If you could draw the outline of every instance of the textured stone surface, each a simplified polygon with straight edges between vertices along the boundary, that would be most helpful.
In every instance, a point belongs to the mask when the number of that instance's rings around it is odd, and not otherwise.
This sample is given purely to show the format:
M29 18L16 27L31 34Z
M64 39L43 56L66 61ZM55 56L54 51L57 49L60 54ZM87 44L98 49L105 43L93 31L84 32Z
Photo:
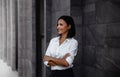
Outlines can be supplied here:
M120 10L120 6L119 3L114 3L110 1L98 1L96 4L96 21L99 23L113 23L117 22L115 23L120 22L120 14L119 16L120 13L119 8Z
M2 16L2 0L0 0L0 38L1 36L0 41L0 59L2 59L2 18L1 20Z
M83 54L83 58L84 72L83 77L119 77L120 75L120 66L119 68L120 62L120 56L119 58L120 53L118 52L120 48L119 42L120 44L120 39L119 26L118 26L120 22L119 12L120 8L118 4L120 3L115 3L110 0L106 1L102 1L98 0L95 4L95 12L94 9L92 13L90 10L90 12L85 8L86 9L85 13L85 17L84 24L85 24L84 28L85 35L83 35L83 38L86 40L82 41L86 44L84 46L85 48ZM86 6L89 5L90 5L90 3L88 5L86 2ZM89 15L94 15L92 16L90 17ZM91 10L94 8L93 6ZM92 19L90 18L92 17Z
M7 26L6 22L7 24L6 19L7 21L6 17L7 19L6 15L7 17L6 4L6 0L2 0L2 19L3 33L3 53L4 51L3 56L4 61L7 61L7 40L6 42L7 38Z
M2 59L6 62L8 62L6 63L12 67L12 69L16 70L14 69L16 69L15 62L15 57L16 59L15 52L15 48L16 50L15 45L15 40L16 42L15 37L15 20L14 15L15 9L14 4L15 6L14 1L15 0L8 1L10 0L1 0L1 48L2 46L1 51L2 49L1 55Z
M34 1L30 0L24 1L26 0L19 0L18 3L18 69L19 77L35 77L36 75L36 51L35 49L36 45L35 47L36 43L35 45L36 40L34 38L36 37L34 33L35 33L35 23L34 14L34 10L35 10L33 6L34 6Z
M81 59L82 51L82 44L81 46L82 42L82 20L83 22L82 17L82 11L81 0L73 0L75 1L71 0L71 4L70 8L71 6L70 10L70 14L73 18L75 23L76 30L76 34L75 39L77 39L79 44L79 49L76 57L75 57L73 70L74 70L75 77L81 77L81 66L82 68L81 64L82 58Z

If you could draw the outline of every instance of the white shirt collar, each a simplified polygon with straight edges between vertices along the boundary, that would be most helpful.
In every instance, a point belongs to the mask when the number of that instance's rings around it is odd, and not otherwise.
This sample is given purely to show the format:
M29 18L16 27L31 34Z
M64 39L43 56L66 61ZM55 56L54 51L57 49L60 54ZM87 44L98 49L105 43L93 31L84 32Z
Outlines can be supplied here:
M64 41L66 42L70 40L71 39L73 38L68 38ZM60 36L59 35L55 41L59 41Z

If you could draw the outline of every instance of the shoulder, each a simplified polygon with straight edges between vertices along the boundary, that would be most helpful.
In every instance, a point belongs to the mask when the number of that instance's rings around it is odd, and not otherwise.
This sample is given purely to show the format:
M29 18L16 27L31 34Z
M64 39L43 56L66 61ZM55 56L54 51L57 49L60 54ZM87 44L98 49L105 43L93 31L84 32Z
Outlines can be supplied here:
M75 38L71 38L70 41L73 43L78 44L78 42Z
M73 49L76 48L74 49L78 48L78 41L76 39L72 38L71 37L69 43L70 49Z

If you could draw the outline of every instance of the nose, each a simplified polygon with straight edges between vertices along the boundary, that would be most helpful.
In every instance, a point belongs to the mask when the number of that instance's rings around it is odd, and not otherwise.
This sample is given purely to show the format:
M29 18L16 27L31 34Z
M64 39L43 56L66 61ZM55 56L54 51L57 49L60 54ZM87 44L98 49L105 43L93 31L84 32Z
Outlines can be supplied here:
M57 25L57 29L59 29L59 27L61 26Z

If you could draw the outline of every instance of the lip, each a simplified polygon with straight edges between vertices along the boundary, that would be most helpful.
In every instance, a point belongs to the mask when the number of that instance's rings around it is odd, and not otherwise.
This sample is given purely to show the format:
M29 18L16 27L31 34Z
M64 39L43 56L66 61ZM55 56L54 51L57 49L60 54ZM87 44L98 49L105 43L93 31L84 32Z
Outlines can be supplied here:
M61 30L57 30L58 33L61 33Z
M61 29L57 29L57 31L61 31Z
M61 32L59 29L57 32Z

